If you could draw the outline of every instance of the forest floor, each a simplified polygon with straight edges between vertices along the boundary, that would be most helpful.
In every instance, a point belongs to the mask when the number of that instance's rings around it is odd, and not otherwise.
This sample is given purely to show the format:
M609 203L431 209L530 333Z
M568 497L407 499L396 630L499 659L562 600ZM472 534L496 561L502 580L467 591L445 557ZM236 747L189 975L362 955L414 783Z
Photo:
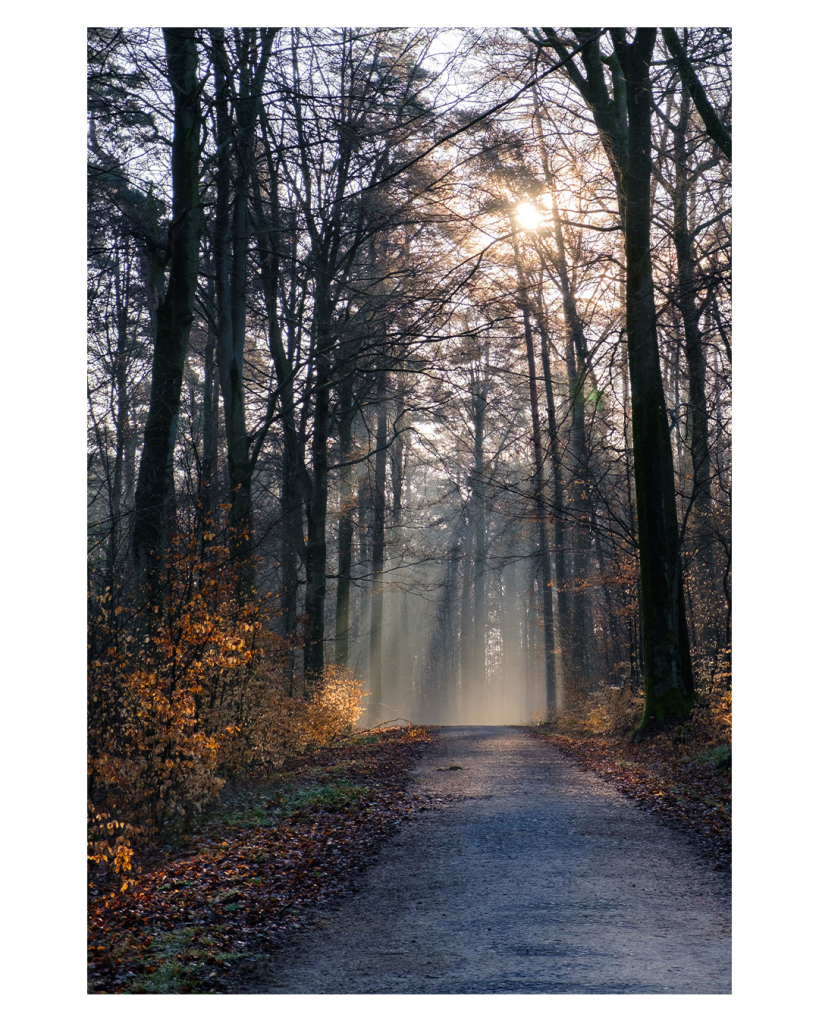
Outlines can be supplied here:
M269 963L287 953L316 916L361 898L380 845L419 812L444 809L451 802L481 795L457 792L454 783L441 787L442 780L464 778L460 771L437 776L436 750L445 757L450 730L409 729L388 729L361 737L350 745L313 752L288 761L274 781L225 793L219 807L199 821L195 829L144 855L126 892L102 875L92 882L89 898L89 993L198 993L282 991L278 983L268 985ZM511 731L536 737L534 746L558 750L565 760L614 787L634 804L684 834L701 872L730 869L730 766L718 752L697 755L661 736L635 745L619 739L551 734L542 729ZM419 781L419 759L428 765Z
M428 809L429 800L409 792L411 766L431 739L422 729L388 728L362 735L347 746L330 747L289 759L267 783L225 789L218 806L200 818L190 833L180 833L135 856L135 868L125 892L120 891L122 879L98 873L91 880L88 899L89 921L88 991L92 993L221 993L231 990L231 974L253 958L279 948L303 928L306 917L327 901L357 891L360 875L374 859L380 844L413 814Z

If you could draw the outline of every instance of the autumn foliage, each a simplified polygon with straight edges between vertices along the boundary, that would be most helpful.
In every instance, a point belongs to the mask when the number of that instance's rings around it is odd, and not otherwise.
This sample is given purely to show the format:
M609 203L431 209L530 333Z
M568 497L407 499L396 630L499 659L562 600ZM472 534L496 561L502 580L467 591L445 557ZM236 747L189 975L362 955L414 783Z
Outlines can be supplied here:
M421 729L384 727L357 734L338 744L313 748L287 758L269 781L224 786L218 805L199 816L190 831L184 830L153 856L140 859L126 892L116 891L110 879L97 875L89 891L89 992L101 993L191 993L236 991L245 969L252 974L254 959L280 948L326 902L358 890L361 874L373 860L379 845L413 814L432 810L437 805L432 797L409 791L411 766L431 739Z
M274 631L275 620L261 600L238 600L226 546L210 545L204 558L194 531L178 534L151 590L153 603L136 608L108 589L89 595L88 829L89 861L122 874L130 870L134 838L154 836L176 820L186 821L216 798L228 778L262 773L281 764L292 753L348 735L361 713L361 684L336 669L311 682L294 677L289 656L299 637L283 637Z
M551 718L551 723L557 731L576 738L609 736L614 737L626 736L634 732L640 720L643 706L643 694L639 687L608 685L588 693L577 687L566 687L564 708ZM689 721L678 726L677 735L683 739L692 737L700 748L732 743L732 700L730 650L722 650L718 654L708 674L702 674L698 684L696 705Z

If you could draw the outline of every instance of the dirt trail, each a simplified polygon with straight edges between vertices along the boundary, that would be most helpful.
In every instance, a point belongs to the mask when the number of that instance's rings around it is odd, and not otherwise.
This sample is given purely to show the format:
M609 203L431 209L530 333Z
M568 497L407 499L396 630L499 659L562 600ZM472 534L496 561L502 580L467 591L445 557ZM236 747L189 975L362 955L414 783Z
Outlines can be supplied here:
M363 877L361 892L317 917L313 928L273 958L258 964L244 992L274 993L726 993L731 991L730 891L727 876L706 870L682 837L635 807L611 786L580 770L559 751L514 727L443 728L416 770L418 789L441 800L440 809L417 817L402 830Z

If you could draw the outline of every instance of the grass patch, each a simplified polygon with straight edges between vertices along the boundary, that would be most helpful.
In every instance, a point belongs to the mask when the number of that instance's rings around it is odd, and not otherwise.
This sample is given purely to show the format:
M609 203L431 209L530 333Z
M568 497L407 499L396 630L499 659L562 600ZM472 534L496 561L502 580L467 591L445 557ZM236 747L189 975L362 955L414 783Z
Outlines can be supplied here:
M732 749L730 745L724 744L709 750L702 751L697 755L696 759L699 763L711 765L718 770L731 773L732 763Z
M213 942L204 935L201 929L187 926L153 936L153 941L140 966L140 975L129 980L125 987L125 992L133 994L177 994L212 991L212 981L221 965L241 959L245 954L213 950Z
M322 810L333 811L358 810L369 794L369 787L356 785L340 780L327 784L298 791L285 797L282 806L282 812L290 814L308 810Z
M235 808L232 813L225 816L223 820L226 825L242 827L263 827L269 824L270 815L263 806L256 804L251 806Z
M202 824L210 830L275 828L278 821L284 818L308 814L313 811L350 812L359 810L370 795L370 788L344 777L345 773L368 775L374 771L373 767L362 761L347 758L340 763L328 766L318 765L296 774L280 773L277 780L251 793L247 791L226 794L224 801L199 817ZM182 835L176 837L169 847L179 849L185 844ZM268 860L268 855L261 851L250 862L262 863ZM174 881L164 888L176 888L191 883Z

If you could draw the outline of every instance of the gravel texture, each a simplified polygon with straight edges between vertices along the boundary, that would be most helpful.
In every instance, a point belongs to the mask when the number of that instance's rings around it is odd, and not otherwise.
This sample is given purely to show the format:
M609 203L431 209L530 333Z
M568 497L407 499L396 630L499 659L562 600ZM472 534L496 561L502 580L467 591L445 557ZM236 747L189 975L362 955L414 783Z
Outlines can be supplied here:
M681 835L652 819L607 783L579 770L563 753L516 727L452 727L435 730L435 741L415 768L415 789L431 798L435 809L415 817L381 851L378 861L365 872L360 892L316 916L311 927L280 952L257 965L246 992L307 994L396 993L605 993L714 994L731 992L731 932L730 883L727 875L709 871Z

